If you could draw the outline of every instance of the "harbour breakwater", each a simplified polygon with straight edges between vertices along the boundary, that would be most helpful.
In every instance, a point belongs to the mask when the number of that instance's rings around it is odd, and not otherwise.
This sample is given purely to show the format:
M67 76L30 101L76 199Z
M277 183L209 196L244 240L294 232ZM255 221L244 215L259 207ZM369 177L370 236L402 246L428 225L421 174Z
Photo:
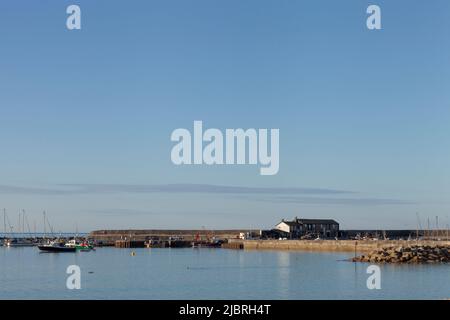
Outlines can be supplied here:
M414 245L421 246L450 246L450 241L415 240L245 240L241 241L237 240L229 240L229 242L238 242L242 243L243 249L256 250L256 249L277 250L298 250L321 251L357 252L369 252L388 247L406 247Z
M235 230L209 230L205 229L199 230L191 229L193 230L155 230L151 229L147 230L99 230L90 232L88 238L102 245L115 245L116 242L124 240L138 242L144 242L150 239L168 240L171 239L181 239L185 241L190 241L212 239L220 239L224 240L229 239L239 239L241 235L252 236L260 236L260 230L243 229Z
M426 245L413 245L411 246L387 247L370 252L368 254L355 257L351 260L354 262L383 263L406 263L410 264L415 263L446 263L450 262L450 246L438 245L434 245L430 246Z
M222 248L233 249L256 250L260 249L265 250L298 250L317 251L348 252L361 253L370 252L386 248L397 247L424 246L450 246L450 241L424 240L350 240L346 239L340 240L280 240L268 239L246 240L241 239L242 235L258 238L261 234L260 230L243 229L239 230L196 230L101 230L93 231L88 235L88 239L95 241L96 244L102 246L115 246L120 248L139 247L144 247L146 243L153 242L147 247L173 247L161 244L170 241L176 241L186 244L179 247L194 246L196 241L204 244L211 243L213 239L220 240L222 244Z

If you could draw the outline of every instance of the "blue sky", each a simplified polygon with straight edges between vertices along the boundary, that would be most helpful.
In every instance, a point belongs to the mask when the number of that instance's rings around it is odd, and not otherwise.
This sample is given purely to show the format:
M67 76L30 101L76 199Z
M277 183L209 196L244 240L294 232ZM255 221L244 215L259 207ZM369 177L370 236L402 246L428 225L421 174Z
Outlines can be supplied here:
M41 212L45 209L56 230L73 231L75 224L85 231L102 228L231 228L235 227L270 228L279 220L296 216L334 218L345 228L416 228L418 211L423 223L439 215L442 224L449 223L450 161L450 65L449 58L450 3L444 0L429 2L399 1L275 1L271 0L193 1L18 1L0 2L0 207L5 207L14 221L20 209L26 209L30 218L41 222ZM280 128L280 170L277 176L260 176L256 166L174 166L170 160L170 133L177 128L192 128L193 120L202 120L206 128ZM366 27L366 7L377 3L382 9L382 31L369 31ZM79 4L82 11L82 31L66 30L66 6Z

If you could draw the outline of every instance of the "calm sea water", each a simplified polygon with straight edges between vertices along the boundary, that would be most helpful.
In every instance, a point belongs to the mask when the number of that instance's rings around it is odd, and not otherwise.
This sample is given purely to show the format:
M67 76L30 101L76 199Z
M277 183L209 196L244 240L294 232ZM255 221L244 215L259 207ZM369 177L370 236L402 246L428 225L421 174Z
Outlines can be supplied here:
M381 265L381 290L368 290L366 284L368 276L366 272L368 264L357 264L341 260L351 257L352 254L280 251L246 251L219 249L129 249L99 248L94 252L62 253L40 253L37 248L12 248L0 247L0 299L445 299L450 298L450 265ZM81 268L81 290L66 289L66 267L76 264ZM137 255L131 256L133 250Z

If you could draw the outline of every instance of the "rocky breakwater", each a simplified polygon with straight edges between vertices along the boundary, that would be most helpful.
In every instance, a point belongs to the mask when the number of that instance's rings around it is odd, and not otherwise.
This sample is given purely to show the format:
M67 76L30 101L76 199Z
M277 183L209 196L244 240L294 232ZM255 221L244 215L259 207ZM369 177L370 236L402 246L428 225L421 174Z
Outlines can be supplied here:
M417 263L446 263L450 262L450 246L444 245L429 246L415 245L413 246L385 247L371 252L367 254L356 257L351 260L355 262L384 263L408 263L412 264Z

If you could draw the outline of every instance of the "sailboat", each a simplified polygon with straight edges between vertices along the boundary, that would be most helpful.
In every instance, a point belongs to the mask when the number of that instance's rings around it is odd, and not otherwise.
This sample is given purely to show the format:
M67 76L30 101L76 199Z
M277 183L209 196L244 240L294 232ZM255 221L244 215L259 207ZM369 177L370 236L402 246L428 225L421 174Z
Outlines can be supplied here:
M67 243L63 240L58 238L54 240L48 240L45 242L38 245L39 250L46 252L76 252L76 247L65 244ZM48 220L46 216L46 212L44 210L43 214L44 230L44 238L46 235L46 225L48 224L51 233L53 236L53 228Z
M13 227L12 227L6 214L6 210L4 208L4 220L5 238L3 242L3 245L9 247L25 247L36 246L35 242L31 239L23 237L18 237L6 238L6 222L7 220L12 234ZM19 234L21 229L21 225L23 224L23 228L24 230L25 218L25 212L23 212L22 223L21 220L21 215L19 212Z

